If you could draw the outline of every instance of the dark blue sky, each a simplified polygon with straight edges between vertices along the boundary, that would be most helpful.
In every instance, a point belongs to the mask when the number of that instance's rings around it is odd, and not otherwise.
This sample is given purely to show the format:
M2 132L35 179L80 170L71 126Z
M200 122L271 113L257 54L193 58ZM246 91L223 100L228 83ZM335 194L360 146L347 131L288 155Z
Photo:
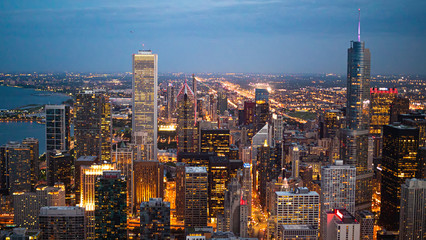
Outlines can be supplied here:
M125 1L49 0L8 1L2 0L0 4L0 71L53 71L104 72L131 71L131 54L142 48L141 44L159 54L159 72L243 72L286 73L346 73L347 50L350 40L356 39L358 8L361 8L361 38L372 52L372 73L413 73L426 74L426 1L422 0L260 0L163 0Z

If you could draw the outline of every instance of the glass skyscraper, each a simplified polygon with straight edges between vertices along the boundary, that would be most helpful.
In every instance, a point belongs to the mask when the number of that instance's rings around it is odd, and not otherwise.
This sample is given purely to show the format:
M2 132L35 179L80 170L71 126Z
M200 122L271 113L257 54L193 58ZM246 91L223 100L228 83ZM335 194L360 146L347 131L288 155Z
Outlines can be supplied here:
M133 91L132 108L132 134L133 140L138 149L138 155L137 159L145 161L152 160L157 161L157 97L158 67L158 56L149 50L140 50L137 54L133 54L133 76L132 87Z
M194 95L192 91L188 85L186 80L184 84L177 96L177 111L178 115L177 122L177 128L178 152L194 152L194 148L195 114L195 102Z

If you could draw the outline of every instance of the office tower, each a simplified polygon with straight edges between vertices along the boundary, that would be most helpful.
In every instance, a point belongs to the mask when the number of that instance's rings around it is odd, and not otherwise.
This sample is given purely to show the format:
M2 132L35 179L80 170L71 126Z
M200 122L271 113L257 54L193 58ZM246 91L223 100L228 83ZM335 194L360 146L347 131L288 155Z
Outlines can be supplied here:
M167 117L169 121L170 121L173 116L175 109L175 101L174 92L174 88L172 84L173 83L169 83L167 87Z
M132 101L132 133L133 143L135 143L138 150L138 157L137 159L145 161L157 161L157 119L158 111L157 107L158 69L158 58L157 54L153 54L151 50L140 50L137 54L133 54L133 75L132 86L133 90Z
M419 147L425 147L426 145L426 114L422 114L417 118L413 119L409 119L405 118L409 114L403 114L405 115L401 115L398 117L402 118L402 124L417 128L419 129Z
M40 221L40 229L43 233L42 239L46 240L51 239L62 239L77 240L86 239L85 228L85 209L81 207L71 206L65 207L43 207L40 209L40 213L39 217Z
M22 144L28 146L30 149L30 155L31 175L31 189L34 190L39 178L39 171L40 173L39 164L39 142L37 139L33 138L26 138L22 140Z
M321 235L325 234L327 221L326 216L327 216L326 212L331 211L338 208L345 208L350 214L355 214L355 198L356 176L356 167L348 165L343 165L343 160L337 160L334 165L329 165L321 168L321 174L321 230Z
M235 144L231 144L229 149L229 153L228 158L231 160L236 160L240 159L239 153L239 149Z
M55 150L59 150L63 151L70 150L70 145L71 135L70 137L71 118L70 107L65 105L45 105L46 133L46 150L49 151Z
M182 162L178 162L177 164L176 162L176 192L175 196L176 200L176 216L177 220L182 221L184 220L185 214L185 176L186 178L185 170L186 164Z
M326 240L347 239L348 240L356 240L360 239L360 225L352 214L351 214L345 209L336 209L327 212L326 233L323 239Z
M292 175L293 179L297 179L299 176L299 169L300 155L299 146L295 145L294 146L290 146L289 151L290 158L292 163Z
M134 184L133 189L134 193L133 200L134 208L138 209L141 203L149 201L150 198L163 198L164 191L163 184L164 173L164 169L163 165L156 161L134 161L133 166L134 175L133 184Z
M165 202L160 198L152 198L147 202L142 202L140 208L140 222L141 240L149 240L154 239L158 240L163 239L170 239L170 202Z
M319 194L313 191L310 191L306 188L297 188L293 191L279 191L275 192L275 202L274 211L273 215L277 216L274 219L276 237L280 237L279 234L279 227L282 225L309 225L316 230L316 235L318 234L319 214Z
M111 106L109 99L109 97L104 94L91 91L86 91L76 95L76 101L74 105L74 125L75 147L75 153L77 159L82 156L97 156L102 161L111 161L111 141L112 129Z
M426 178L426 147L422 147L418 149L417 161L420 165L420 169L419 178Z
M381 192L381 202L380 221L385 229L389 231L398 231L400 200L401 186L405 181L407 179L413 178L421 172L421 164L416 160L419 143L419 129L397 124L395 125L387 125L383 127L383 148L382 169Z
M273 114L272 117L273 133L273 137L275 142L282 142L283 140L283 130L284 132L283 126L283 116L281 115Z
M237 179L233 178L225 191L224 214L222 215L223 227L220 231L225 232L233 232L236 236L243 237L248 237L248 205L247 201L243 196L243 191ZM219 223L219 217L218 220Z
M373 239L374 235L374 227L375 217L373 213L369 211L365 210L361 210L363 211L358 211L356 214L356 218L360 224L360 239L363 240L369 240Z
M195 74L192 74L192 90L194 94L194 98L197 99L197 81L195 77Z
M317 229L310 225L281 225L279 230L283 240L301 239L304 240L317 240L318 238L317 233Z
M260 203L265 208L267 204L266 200L268 192L267 191L267 183L274 180L278 180L278 178L281 173L281 145L277 145L276 147L272 147L268 145L267 141L265 141L264 145L258 148L257 155L257 159L256 161L257 165L256 169L258 173L257 172L258 180L258 188Z
M218 115L224 115L225 111L229 110L228 109L228 103L227 94L223 92L218 92L217 103L217 107Z
M95 183L98 177L102 176L104 171L114 170L113 164L105 164L107 163L101 165L81 166L80 173L81 171L80 183L80 187L81 191L80 196L80 202L79 206L84 207L86 215L86 239L95 239L95 199L96 201L95 194Z
M344 119L343 112L340 110L333 109L331 110L327 110L323 113L322 118L322 120L320 124L321 126L321 137L324 138L333 138L338 135L337 134L337 130L343 128L344 124Z
M66 202L71 205L71 198L73 186L74 178L74 174L73 170L74 166L74 159L68 151L47 151L46 154L47 169L46 173L47 177L47 185L53 186L57 183L63 183L65 187L66 197Z
M263 146L265 143L265 139L269 144L271 141L271 137L269 134L269 124L267 124L253 136L251 143L251 151L252 149L251 156L252 160L256 161L257 156L257 152L258 148L259 147Z
M61 189L53 187L40 186L36 188L36 192L14 192L13 195L14 217L14 224L20 227L24 227L30 229L38 229L39 225L38 217L39 213L41 207L48 206L65 206L65 192Z
M184 181L185 191L184 189L185 197L185 203L184 218L185 228L190 227L202 227L207 226L208 200L208 178L207 169L204 167L185 167L185 176Z
M123 146L119 148L118 149L117 147L115 151L113 151L112 160L113 164L115 164L117 170L120 170L121 172L127 180L127 192L126 190L127 198L127 204L129 213L132 214L132 210L133 202L132 204L133 196L133 164L134 154L133 147L131 146Z
M371 88L370 91L371 98L370 119L370 133L373 137L374 157L380 157L382 148L382 127L390 123L390 111L391 105L394 100L397 96L398 92L396 88Z
M31 180L33 180L31 171L33 164L30 163L35 160L31 158L34 155L31 151L31 147L27 145L24 145L18 142L10 142L0 147L0 159L2 164L1 168L1 182L2 192L6 195L10 195L16 192L27 192L31 191Z
M127 239L127 201L126 191L127 189L125 176L121 175L121 171L115 171L103 171L103 175L97 178L95 185L95 233L96 239Z
M201 130L200 139L200 152L204 152L217 153L218 156L229 156L230 148L230 130L228 129L216 129L214 130Z
M244 104L244 120L245 120L244 124L247 125L254 124L255 109L256 103L254 102L245 101Z
M97 156L80 156L75 162L74 176L75 186L75 200L76 204L80 204L81 196L81 171L82 166L91 166L100 162Z
M401 197L399 227L399 239L403 240L426 239L426 179L407 179L401 187Z
M194 142L195 120L195 102L194 95L192 91L189 87L186 81L179 92L177 96L177 126L178 152L194 152Z
M391 124L395 122L398 122L398 116L401 114L406 114L409 112L409 108L410 102L409 98L404 97L400 96L397 96L393 101L391 104L390 109L390 120L389 124Z
M269 122L269 93L267 89L260 89L256 88L255 91L255 105L256 103L255 110L255 127L256 131L258 131L263 128L265 124Z

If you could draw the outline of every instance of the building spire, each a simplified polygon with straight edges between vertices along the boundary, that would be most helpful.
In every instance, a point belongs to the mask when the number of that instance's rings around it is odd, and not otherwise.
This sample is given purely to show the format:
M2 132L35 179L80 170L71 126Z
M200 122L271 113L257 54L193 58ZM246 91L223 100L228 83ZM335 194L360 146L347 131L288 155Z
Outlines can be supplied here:
M359 18L358 21L359 19L358 24L358 42L360 42L360 8L358 9L359 13Z

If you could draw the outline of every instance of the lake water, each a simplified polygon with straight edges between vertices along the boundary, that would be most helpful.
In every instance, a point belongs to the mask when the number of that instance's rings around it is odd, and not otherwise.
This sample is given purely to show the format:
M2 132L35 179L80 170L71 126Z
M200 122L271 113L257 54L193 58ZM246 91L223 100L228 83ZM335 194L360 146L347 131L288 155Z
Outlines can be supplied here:
M31 104L60 104L64 101L69 99L71 97L61 94L37 91L33 89L28 89L12 87L0 86L0 109L12 109ZM27 137L33 137L38 139L40 144L39 149L40 154L46 151L45 140L45 125L34 122L0 122L0 146L10 141L20 141Z

